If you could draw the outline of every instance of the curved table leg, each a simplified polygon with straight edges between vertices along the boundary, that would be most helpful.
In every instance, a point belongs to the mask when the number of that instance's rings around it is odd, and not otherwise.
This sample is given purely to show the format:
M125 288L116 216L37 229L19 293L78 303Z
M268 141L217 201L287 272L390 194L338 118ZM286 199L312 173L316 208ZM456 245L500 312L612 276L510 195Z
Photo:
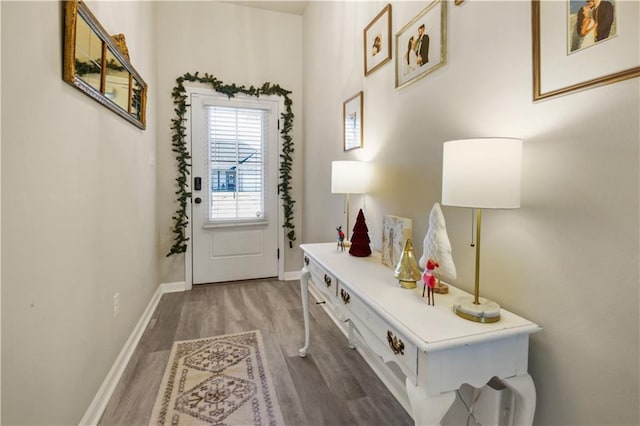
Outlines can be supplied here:
M523 425L532 425L535 412L536 402L536 394L534 382L529 374L525 374L523 375L502 379L503 383L512 391L515 397L514 417L513 424L518 426Z
M310 342L309 317L309 305L308 286L308 282L310 277L310 273L306 266L301 271L300 283L301 287L301 295L302 301L304 322L305 338L304 348L299 349L299 353L300 357L306 357Z
M406 384L407 393L412 407L413 419L416 425L421 426L427 426L440 425L442 419L453 403L456 397L456 392L452 391L435 395L429 395L422 389L414 384L407 377Z

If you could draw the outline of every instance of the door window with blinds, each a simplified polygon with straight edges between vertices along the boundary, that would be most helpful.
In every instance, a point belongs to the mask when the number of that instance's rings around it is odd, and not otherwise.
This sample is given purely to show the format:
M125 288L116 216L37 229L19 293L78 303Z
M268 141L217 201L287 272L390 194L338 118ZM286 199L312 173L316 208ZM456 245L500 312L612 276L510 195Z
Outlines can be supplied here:
M268 126L268 111L259 109L207 105L205 108L207 120L207 133L209 160L209 184L210 190L209 221L214 223L246 221L265 221L265 192L264 188Z

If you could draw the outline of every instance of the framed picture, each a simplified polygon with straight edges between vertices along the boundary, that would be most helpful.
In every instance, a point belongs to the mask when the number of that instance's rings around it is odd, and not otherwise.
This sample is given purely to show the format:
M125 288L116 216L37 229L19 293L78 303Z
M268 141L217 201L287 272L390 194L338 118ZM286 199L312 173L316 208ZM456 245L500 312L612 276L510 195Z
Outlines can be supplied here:
M392 18L391 8L391 4L387 4L367 26L364 30L364 75L368 76L392 59L391 26Z
M443 66L446 62L446 9L447 1L436 0L431 3L407 24L396 34L395 83L395 88L401 88L421 78Z
M395 216L383 216L383 222L382 245L381 261L385 265L392 268L396 267L403 252L406 240L412 238L412 219Z
M640 62L637 52L637 42L640 37L637 17L640 12L640 3L617 0L600 0L590 1L566 0L558 2L532 0L533 101L537 101L616 82L635 77L640 76Z
M344 151L363 147L363 93L361 90L360 92L343 103L343 131Z

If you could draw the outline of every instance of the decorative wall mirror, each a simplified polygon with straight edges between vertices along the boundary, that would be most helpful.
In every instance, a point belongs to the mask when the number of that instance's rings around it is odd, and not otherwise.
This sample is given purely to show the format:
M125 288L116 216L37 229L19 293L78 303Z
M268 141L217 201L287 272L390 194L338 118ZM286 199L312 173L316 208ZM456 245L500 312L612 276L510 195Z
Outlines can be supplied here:
M146 109L147 85L129 61L128 51L122 34L110 36L82 1L73 0L65 2L65 27L63 80L91 97L130 122L142 129L146 127L145 113Z

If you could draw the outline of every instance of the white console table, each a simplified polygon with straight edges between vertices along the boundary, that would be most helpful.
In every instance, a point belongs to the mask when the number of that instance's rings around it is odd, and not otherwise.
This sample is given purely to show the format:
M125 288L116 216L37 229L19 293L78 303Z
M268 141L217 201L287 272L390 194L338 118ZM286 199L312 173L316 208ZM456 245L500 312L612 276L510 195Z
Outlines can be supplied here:
M301 357L306 356L310 343L309 320L309 284L322 297L335 317L347 325L349 345L354 348L354 332L358 333L369 348L386 363L394 362L406 377L405 385L413 419L417 425L438 425L454 401L457 388L466 383L477 388L484 386L493 376L497 377L515 394L514 425L531 425L535 411L536 397L534 384L528 372L528 340L530 334L542 330L538 325L503 309L500 321L492 324L475 323L456 316L452 309L454 299L468 294L450 285L449 294L435 296L435 306L428 306L422 296L422 285L413 290L402 289L393 275L393 270L383 265L378 253L366 258L354 257L336 248L336 243L301 244L305 262L301 276L301 291L304 316L305 342L299 352Z

